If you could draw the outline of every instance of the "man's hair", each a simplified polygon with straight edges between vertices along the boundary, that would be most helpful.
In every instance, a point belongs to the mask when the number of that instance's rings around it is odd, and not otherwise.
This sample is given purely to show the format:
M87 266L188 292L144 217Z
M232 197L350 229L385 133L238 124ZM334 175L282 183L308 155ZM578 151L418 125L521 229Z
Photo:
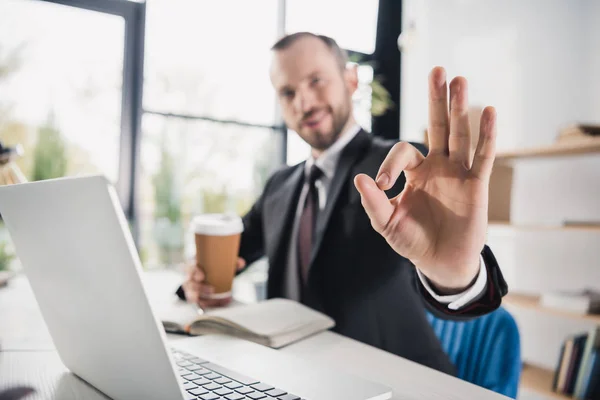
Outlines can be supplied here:
M293 44L302 38L309 37L315 38L323 42L335 57L339 67L343 70L345 69L348 62L348 54L344 49L340 48L336 41L328 36L315 34L308 32L296 32L298 33L288 34L280 39L272 46L271 50L275 52L289 48Z

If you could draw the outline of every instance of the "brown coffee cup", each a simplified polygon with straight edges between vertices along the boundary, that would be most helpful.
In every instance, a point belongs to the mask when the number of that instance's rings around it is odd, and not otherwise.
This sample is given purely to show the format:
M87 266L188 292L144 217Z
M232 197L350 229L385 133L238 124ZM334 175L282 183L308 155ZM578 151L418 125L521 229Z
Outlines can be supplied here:
M204 271L206 283L214 287L214 293L209 297L219 299L230 297L234 277L235 277L241 234L243 230L243 224L240 217L226 214L204 214L195 217L191 223L195 234L196 252L196 265Z

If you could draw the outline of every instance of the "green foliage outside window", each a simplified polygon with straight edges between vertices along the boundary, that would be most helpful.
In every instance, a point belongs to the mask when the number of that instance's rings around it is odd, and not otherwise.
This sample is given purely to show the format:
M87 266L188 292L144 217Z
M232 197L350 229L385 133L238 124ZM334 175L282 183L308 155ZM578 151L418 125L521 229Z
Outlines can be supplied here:
M34 151L33 160L33 166L31 176L31 180L36 181L57 178L65 176L67 172L67 163L66 144L60 132L54 125L52 116L47 123L38 130L38 140Z
M10 269L11 264L15 257L15 255L7 248L9 247L7 242L5 241L1 241L0 244L0 271L5 271L9 269Z
M181 221L181 201L176 191L175 173L175 169L173 157L164 145L161 151L161 158L159 170L154 176L153 181L155 192L155 218L167 218L170 222L175 223Z
M160 262L164 264L171 264L181 262L183 255L183 236L182 215L181 211L182 203L177 187L175 161L164 142L161 148L161 156L159 169L153 178L155 207L154 215L155 219L154 235L158 246Z

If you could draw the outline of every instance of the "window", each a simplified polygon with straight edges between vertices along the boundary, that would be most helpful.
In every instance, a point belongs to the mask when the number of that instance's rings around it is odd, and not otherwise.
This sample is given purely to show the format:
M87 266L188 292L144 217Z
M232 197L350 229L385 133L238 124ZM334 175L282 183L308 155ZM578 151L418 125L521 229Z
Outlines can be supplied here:
M349 50L372 55L375 49L378 4L378 0L286 0L286 31L290 33L302 31L307 31L334 37L340 46Z
M103 174L115 184L119 178L119 159L120 151L125 20L119 16L46 2L26 0L1 0L0 5L0 140L7 146L22 145L25 154L16 162L28 180L39 180L84 174ZM18 268L7 230L0 224L0 270Z
M358 65L358 81L359 83L358 88L353 97L354 109L354 115L359 125L360 125L369 132L371 130L372 122L372 88L371 86L373 82L373 68L369 65L363 65Z
M197 115L221 119L244 121L250 123L272 125L275 121L275 97L269 80L270 48L277 38L277 0L266 0L249 2L242 0L225 0L209 2L202 2L195 0L154 0L147 5L145 82L144 93L144 108L148 110Z
M277 38L277 0L254 2L231 0L207 3L194 0L155 0L147 6L144 105L141 145L141 160L138 189L138 214L140 226L139 250L145 266L150 268L181 263L188 251L193 253L192 235L188 233L190 219L196 214L204 212L229 212L241 215L247 212L262 190L266 180L282 160L283 136L276 126L276 98L269 79L270 48Z
M25 151L19 165L28 179L37 180L69 175L102 173L115 183L118 175L124 36L124 21L121 17L43 2L26 0L3 0L0 4L0 139L7 145L21 144Z
M243 215L249 210L271 173L280 163L278 155L281 145L277 142L282 133L268 129L177 118L168 118L146 114L143 121L144 136L141 153L141 179L139 189L141 232L139 249L146 267L181 263L187 250L193 251L192 243L184 243L193 236L186 235L190 219L197 214L207 212L227 212Z
M154 0L147 2L80 0L66 7L63 0L1 0L0 5L0 138L6 145L22 144L26 152L18 163L29 179L45 179L59 176L98 173L106 175L116 185L127 216L131 218L142 258L149 267L177 263L184 257L189 236L184 235L190 218L196 213L211 211L246 212L259 194L269 174L284 161L295 163L307 157L309 148L294 132L285 132L277 112L276 96L269 80L270 48L283 32L310 30L334 37L364 63L375 48L378 0L364 0L350 6L339 0L318 3L314 0L283 0L202 2L195 0ZM354 97L356 118L363 127L370 129L372 67L359 65L359 89ZM279 12L285 4L286 15ZM329 24L334 17L339 23Z

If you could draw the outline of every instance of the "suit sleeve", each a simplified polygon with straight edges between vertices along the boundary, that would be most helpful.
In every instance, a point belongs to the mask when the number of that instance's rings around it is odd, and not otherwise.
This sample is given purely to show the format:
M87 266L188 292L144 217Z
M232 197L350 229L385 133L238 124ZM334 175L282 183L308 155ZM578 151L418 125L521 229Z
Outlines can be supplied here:
M481 316L495 310L501 305L502 299L508 292L508 287L496 260L490 248L486 244L481 254L484 261L488 279L486 288L481 296L476 300L457 310L452 310L447 307L447 304L443 304L435 300L423 285L417 276L415 268L414 280L417 290L423 299L426 308L438 318L457 320L466 320Z
M249 265L260 258L265 255L265 249L263 223L263 210L265 193L267 193L273 178L273 176L271 176L265 185L265 187L261 195L254 204L250 210L243 218L243 222L244 230L241 237L239 256L245 260L247 265Z

